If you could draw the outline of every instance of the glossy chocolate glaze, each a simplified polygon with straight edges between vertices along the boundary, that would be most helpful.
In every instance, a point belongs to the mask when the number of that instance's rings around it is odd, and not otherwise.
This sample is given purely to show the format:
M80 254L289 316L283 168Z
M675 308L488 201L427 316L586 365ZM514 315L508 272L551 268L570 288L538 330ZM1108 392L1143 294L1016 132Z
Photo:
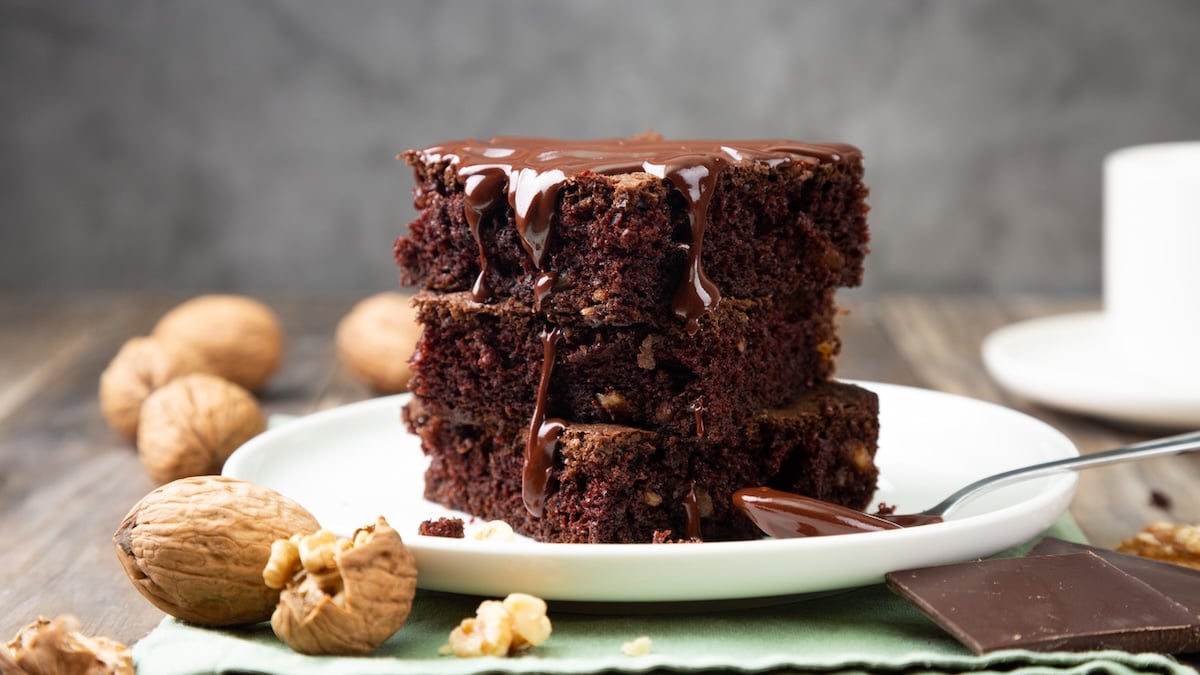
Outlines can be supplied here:
M698 319L720 301L720 292L703 271L702 261L704 234L709 222L709 204L722 171L732 164L749 161L777 166L805 159L829 163L861 155L854 146L836 143L805 143L783 140L733 141L701 140L666 140L647 138L568 141L540 138L498 137L489 141L461 140L426 148L419 153L425 164L446 160L454 166L466 198L465 216L480 250L481 273L473 288L473 299L483 302L492 296L483 279L490 265L480 237L479 225L484 218L502 218L511 208L521 244L538 270L545 270L544 257L557 209L560 190L569 180L590 174L613 175L644 172L671 183L688 204L691 241L687 243L688 264L674 296L673 310L693 334L698 328Z
M553 271L541 273L536 280L534 286L534 312L541 312L544 301L549 297L553 290L558 277L558 273ZM476 285L480 285L478 281Z
M883 517L875 516L852 509L816 499L765 487L754 487L738 490L732 497L733 505L748 516L765 534L777 538L790 538L835 535L894 529L899 529L903 526Z
M701 438L705 435L704 414L706 409L701 399L698 399L690 406L695 416L695 434L697 438Z
M563 420L546 418L546 412L550 379L556 359L557 344L562 332L556 328L541 335L544 355L535 406L528 433L522 478L522 496L525 507L534 517L541 517L544 510L558 439L566 424Z

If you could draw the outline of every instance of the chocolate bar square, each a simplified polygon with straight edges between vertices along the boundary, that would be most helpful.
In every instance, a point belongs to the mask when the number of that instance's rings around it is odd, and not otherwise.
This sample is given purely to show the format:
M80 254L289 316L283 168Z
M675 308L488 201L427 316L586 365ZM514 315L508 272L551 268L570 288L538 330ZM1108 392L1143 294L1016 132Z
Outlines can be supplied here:
M1200 619L1193 611L1089 551L1069 554L987 560L892 572L885 576L890 589L913 603L936 623L977 654L1009 648L1043 651L1078 651L1102 649L1180 653L1200 649Z

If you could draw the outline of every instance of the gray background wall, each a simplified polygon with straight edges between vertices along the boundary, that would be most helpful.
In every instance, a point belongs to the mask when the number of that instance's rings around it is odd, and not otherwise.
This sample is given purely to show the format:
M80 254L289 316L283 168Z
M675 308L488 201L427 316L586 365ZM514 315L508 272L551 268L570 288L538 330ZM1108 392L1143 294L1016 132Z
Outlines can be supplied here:
M1100 288L1100 160L1114 148L1153 140L1200 139L1200 2L1146 0L927 0L782 2L687 0L424 2L151 1L63 2L0 0L0 289L106 288L372 290L396 285L389 244L411 218L410 173L393 158L397 151L458 137L521 134L578 137L624 135L652 129L672 137L782 137L853 142L864 149L872 192L874 244L865 285L872 289L1088 292Z

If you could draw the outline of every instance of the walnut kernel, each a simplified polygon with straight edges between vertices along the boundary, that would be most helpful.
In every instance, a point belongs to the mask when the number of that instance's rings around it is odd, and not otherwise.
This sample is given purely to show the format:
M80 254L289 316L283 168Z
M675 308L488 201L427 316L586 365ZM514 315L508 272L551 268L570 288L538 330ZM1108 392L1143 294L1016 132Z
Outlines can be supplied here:
M264 582L272 587L284 583L279 603L271 617L272 628L279 639L296 651L304 654L359 655L371 653L401 628L407 620L415 593L417 572L414 560L398 534L381 515L374 524L358 529L351 539L344 539L324 530L311 534L302 534L274 543L270 559L262 570Z
M630 407L629 402L623 394L614 390L609 391L596 394L599 403L606 413L615 416L627 412Z
M261 391L282 363L284 335L279 319L266 305L252 298L236 295L203 295L184 302L166 313L153 328L154 336L171 338L190 345L203 355L215 373L251 391Z
M547 608L544 600L521 592L508 595L503 601L485 600L478 606L475 617L465 618L450 634L448 641L439 651L446 655L452 654L458 657L505 656L516 654L541 645L550 637L552 630L551 622L546 615Z
M1148 525L1141 532L1119 544L1116 550L1161 561L1193 568L1200 569L1200 527L1186 524L1173 524L1161 522Z
M175 379L152 393L143 404L137 437L139 456L151 477L162 483L184 477L219 473L226 459L242 444L265 429L266 423L257 402L249 392L237 385L214 375L196 373Z
M851 459L855 467L862 471L868 471L874 466L874 462L872 454L866 445L860 442L854 442L851 446Z
M99 382L99 399L102 412L110 427L127 438L135 439L142 404L151 393L176 377L196 372L209 372L210 368L200 353L185 343L170 339L150 337L134 337L127 341L102 373Z
M357 303L338 324L336 339L339 356L342 362L355 377L380 392L395 393L406 391L411 375L409 360L413 353L420 334L420 329L411 297L397 292L386 292L371 296Z
M652 640L647 636L639 636L633 640L622 643L621 650L624 655L629 656L644 656L650 653L652 646Z
M512 541L516 538L513 528L506 522L502 520L487 521L469 531L467 539L482 541Z
M135 671L131 651L126 645L104 637L90 637L81 633L78 619L70 615L62 615L53 620L42 618L22 628L6 647L0 647L0 673L16 675L55 675L61 673L75 675L133 675Z

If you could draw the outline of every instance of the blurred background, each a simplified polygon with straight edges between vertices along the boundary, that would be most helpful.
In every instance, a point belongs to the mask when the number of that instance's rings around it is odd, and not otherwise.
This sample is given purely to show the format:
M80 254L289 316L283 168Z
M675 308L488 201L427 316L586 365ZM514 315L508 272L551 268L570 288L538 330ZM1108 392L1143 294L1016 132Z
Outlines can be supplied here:
M654 130L669 137L780 138L847 141L863 148L871 190L873 245L865 286L870 290L1096 293L1100 286L1101 162L1106 153L1128 144L1200 138L1200 2L1152 0L857 0L720 2L707 0L348 2L292 2L281 0L60 2L0 0L0 290L102 289L372 291L396 287L390 244L412 218L410 171L394 158L398 151L456 138L519 134L570 137L618 136Z

